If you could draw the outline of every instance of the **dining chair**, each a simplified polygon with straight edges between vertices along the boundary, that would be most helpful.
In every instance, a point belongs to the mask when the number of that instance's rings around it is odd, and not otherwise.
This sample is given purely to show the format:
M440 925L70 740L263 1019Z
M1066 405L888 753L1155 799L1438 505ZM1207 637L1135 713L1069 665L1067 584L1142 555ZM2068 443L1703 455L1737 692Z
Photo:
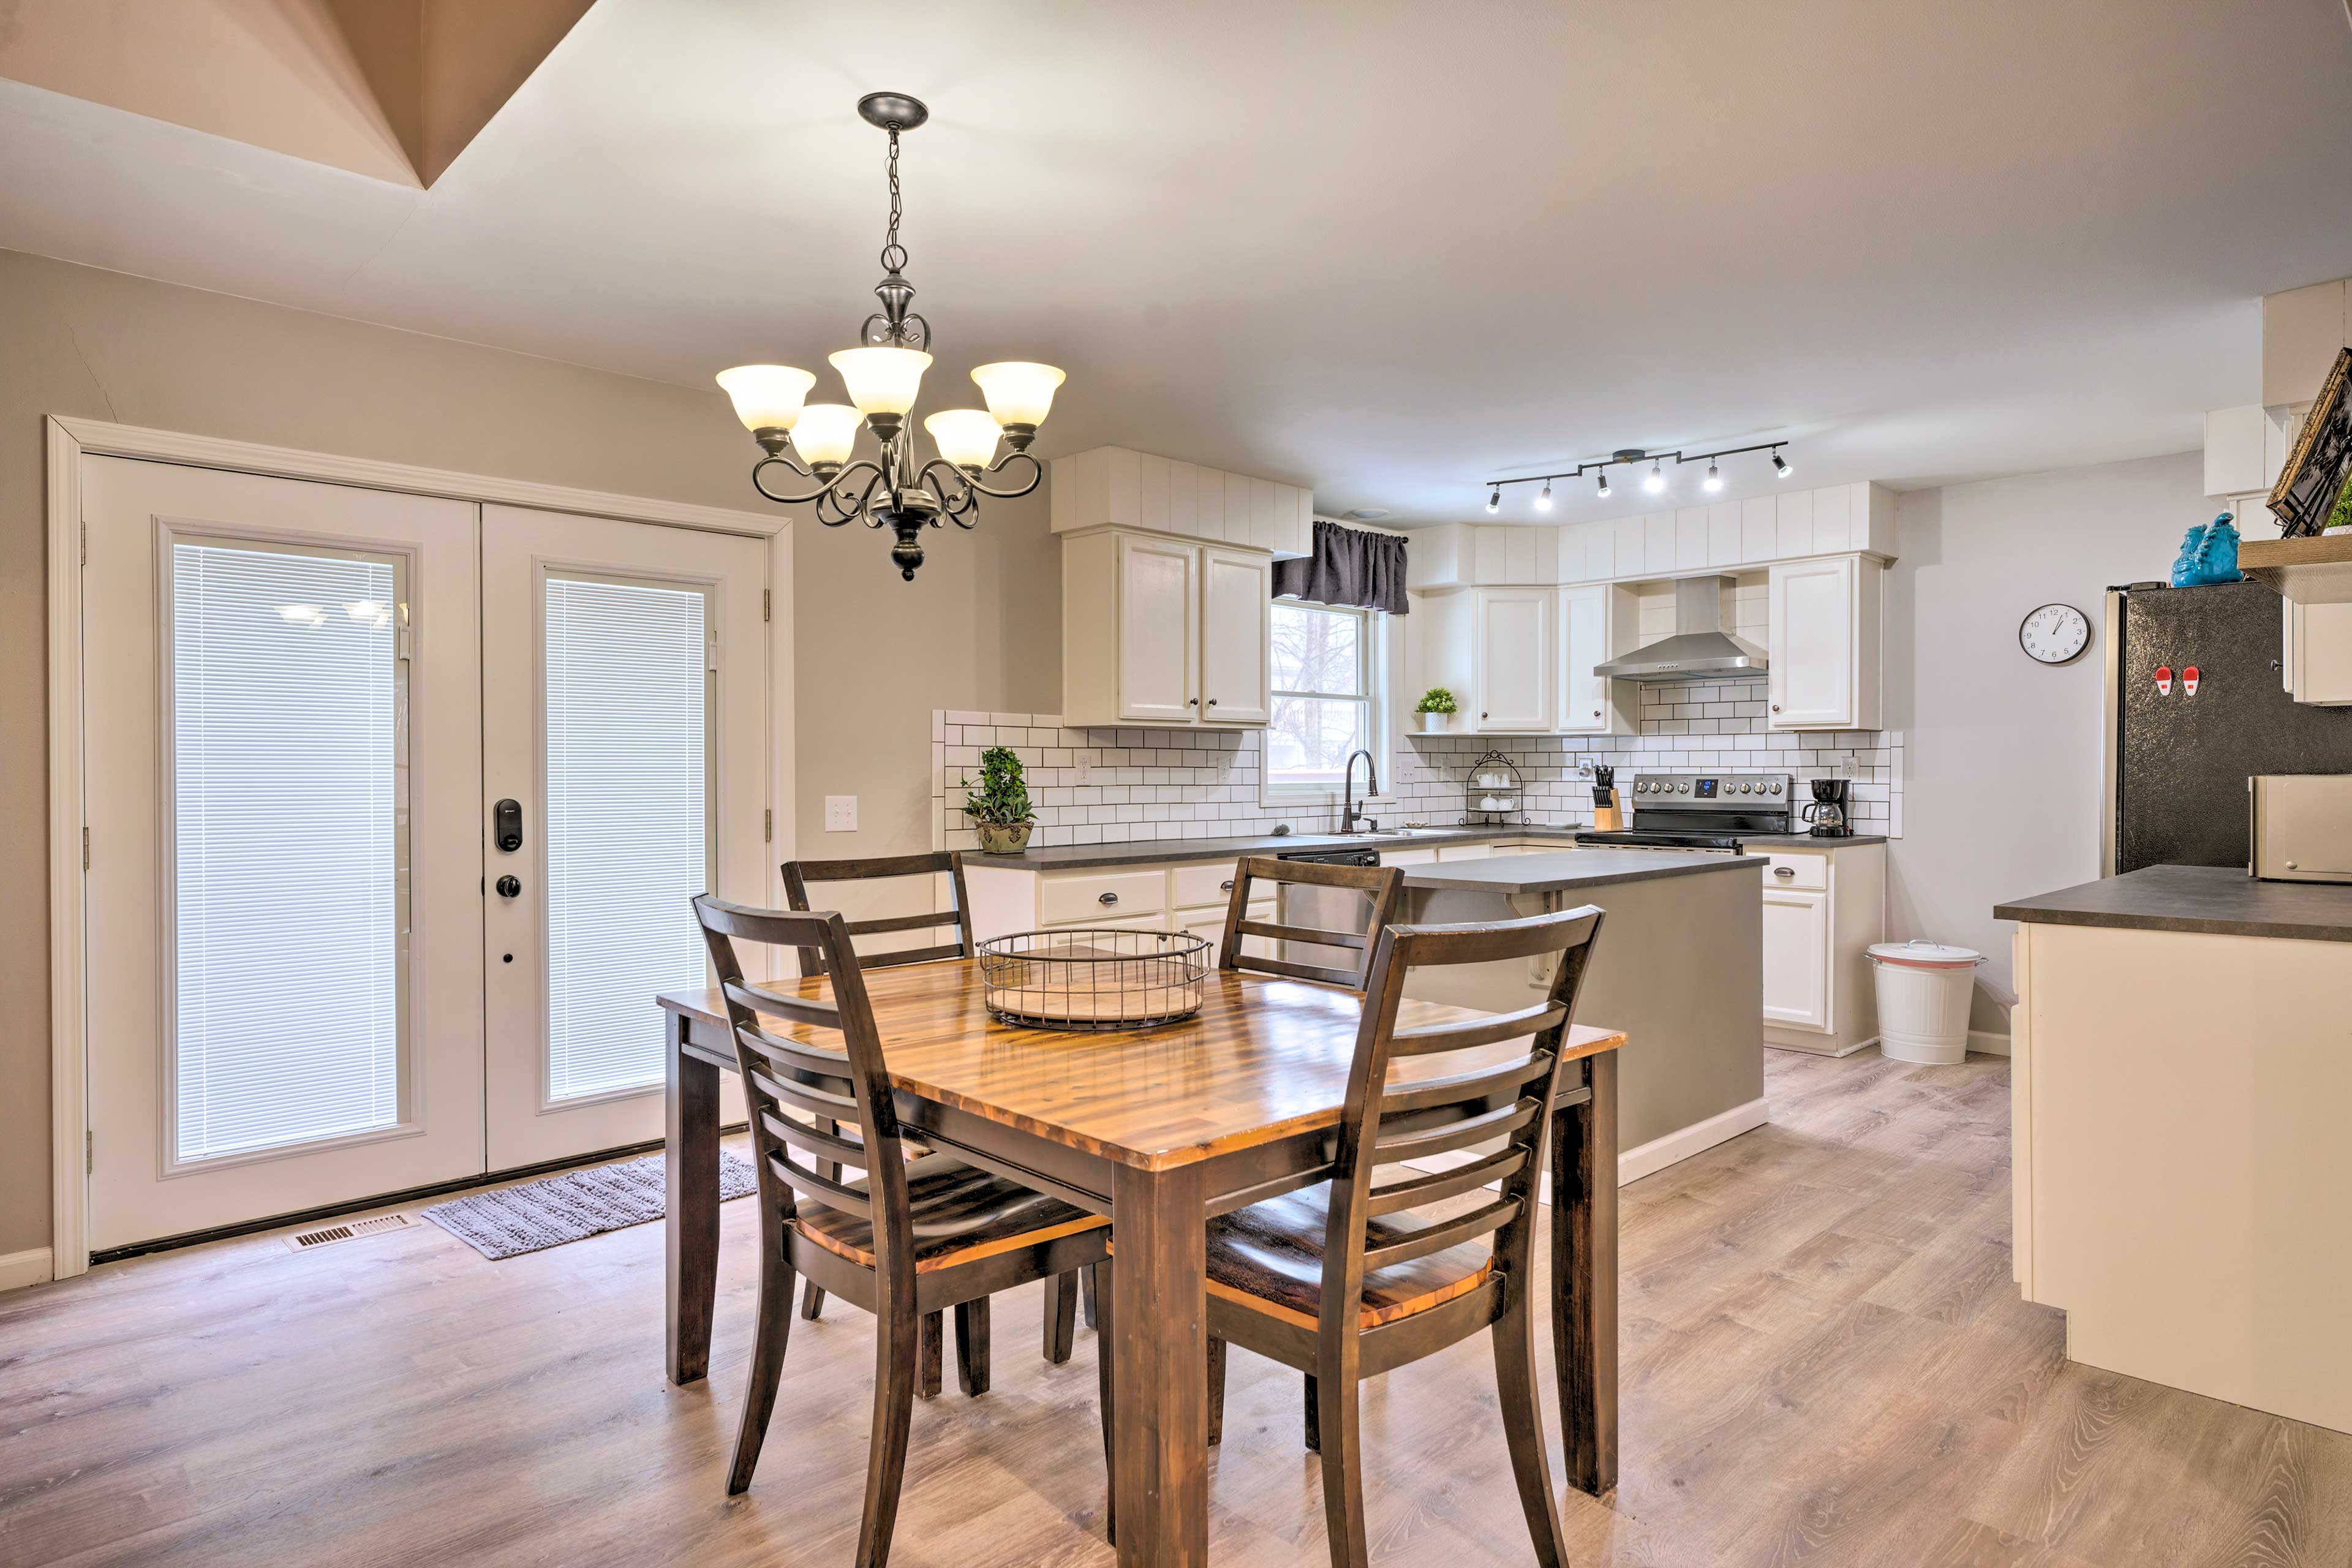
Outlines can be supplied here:
M908 1160L880 1041L847 924L837 912L761 911L701 895L693 900L728 1010L751 1124L761 1233L759 1308L745 1398L726 1489L730 1496L748 1489L774 1405L793 1319L794 1277L809 1278L877 1319L877 1358L867 1476L856 1564L878 1568L887 1562L904 1472L921 1318L952 1309L961 1321L992 1293L1086 1268L1108 1257L1108 1220L936 1152ZM832 1003L782 994L746 981L734 949L737 941L813 949L831 978ZM840 1050L777 1031L761 1016L840 1037ZM866 1173L856 1183L823 1173L847 1166Z
M941 851L892 857L785 862L781 868L787 900L793 910L811 910L810 885L945 878L948 908L845 921L851 938L953 927L953 940L919 947L858 951L856 962L863 970L973 955L974 944L961 853ZM1046 1283L1043 1353L1053 1365L1067 1362L1072 1352L1078 1289L1077 1279L1057 1277ZM988 1305L984 1300L958 1321L959 1384L967 1394L985 1393L989 1385ZM928 1399L940 1392L943 1324L933 1317L921 1329L922 1366L918 1393ZM813 1279L803 1285L802 1316L814 1321L822 1312L824 1291ZM823 954L804 947L798 953L803 974L824 973ZM820 1171L836 1181L840 1173L828 1164Z
M1475 924L1387 927L1375 947L1329 1182L1211 1220L1207 1246L1209 1333L1308 1373L1309 1444L1320 1451L1328 1538L1334 1568L1362 1568L1367 1554L1358 1427L1358 1382L1431 1355L1482 1331L1490 1332L1504 1430L1537 1558L1547 1568L1565 1568L1566 1552L1549 1468L1536 1381L1534 1243L1545 1144L1563 1073L1562 1048L1603 912L1592 906L1528 919ZM1403 985L1412 970L1549 956L1554 966L1543 1000L1522 1009L1461 1021L1399 1026ZM1468 1056L1390 1084L1392 1062ZM1430 1173L1408 1163L1476 1149L1469 1163ZM1102 1343L1112 1343L1111 1320L1125 1305L1104 1298ZM1220 1424L1223 1388L1212 1372L1211 1424ZM1444 1202L1451 1206L1433 1218L1411 1211Z
M1363 988L1366 965L1380 934L1391 917L1402 889L1403 870L1393 867L1361 867L1249 855L1237 862L1221 950L1220 967ZM1255 883L1360 891L1370 899L1370 923L1362 933L1255 920L1247 916ZM1303 962L1286 956L1244 953L1244 940L1250 937L1346 950L1360 955L1347 966Z

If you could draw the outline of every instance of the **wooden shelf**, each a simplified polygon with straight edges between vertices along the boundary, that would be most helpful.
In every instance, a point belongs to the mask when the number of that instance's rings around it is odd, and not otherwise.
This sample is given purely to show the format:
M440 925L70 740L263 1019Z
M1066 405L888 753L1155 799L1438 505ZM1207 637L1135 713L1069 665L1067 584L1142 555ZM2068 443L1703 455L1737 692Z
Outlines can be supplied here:
M2243 542L2240 546L2240 568L2249 576L2271 585L2287 598L2302 604L2352 603L2352 530L2338 529L2318 537Z

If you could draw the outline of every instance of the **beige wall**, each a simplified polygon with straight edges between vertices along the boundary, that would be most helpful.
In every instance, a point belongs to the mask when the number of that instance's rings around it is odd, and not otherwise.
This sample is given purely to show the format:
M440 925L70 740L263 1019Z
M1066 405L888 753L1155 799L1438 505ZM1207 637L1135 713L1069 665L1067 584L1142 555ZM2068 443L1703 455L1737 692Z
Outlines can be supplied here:
M753 448L717 391L677 387L0 251L0 1254L45 1246L49 1235L43 416L53 413L361 457L753 510L764 508L747 485ZM888 569L886 542L865 529L795 525L796 793L800 849L812 856L928 847L929 712L938 707L1051 710L1059 707L1059 571L1043 491L1021 502L994 504L977 531L942 531L914 584ZM822 834L822 798L845 793L860 796L860 833Z
M1989 956L1978 972L1971 1027L2006 1035L2015 994L2009 924L1992 919L1994 904L2096 879L2105 698L2105 591L2109 585L2167 578L2185 530L2221 510L2203 496L2201 455L2193 453L2059 470L1907 493L1899 500L1900 555L1890 573L1885 606L1888 726L1906 733L1903 837L1889 847L1889 936L1960 942ZM2017 626L2034 607L2055 601L2073 605L2091 619L2093 643L2073 664L2053 668L2034 663L2018 647Z

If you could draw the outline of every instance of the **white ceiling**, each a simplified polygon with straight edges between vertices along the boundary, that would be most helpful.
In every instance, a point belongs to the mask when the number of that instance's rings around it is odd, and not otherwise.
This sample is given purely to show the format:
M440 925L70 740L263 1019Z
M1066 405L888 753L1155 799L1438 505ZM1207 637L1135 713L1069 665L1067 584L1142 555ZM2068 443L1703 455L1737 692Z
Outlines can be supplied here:
M978 403L963 372L991 358L1045 358L1071 374L1041 445L1049 454L1109 442L1313 486L1320 510L1389 507L1401 522L1479 515L1486 477L1563 466L1618 446L1723 446L1785 433L1806 484L1870 478L1902 486L2176 451L2197 444L2199 411L2257 397L2261 294L2352 272L2352 36L2342 0L1977 0L1956 5L1895 0L1695 0L1671 5L1192 3L1154 5L797 5L773 0L601 0L430 192L396 186L26 87L0 81L0 246L687 384L740 360L821 364L870 308L882 219L881 138L853 112L866 89L910 90L935 111L904 152L909 274L940 342L921 409ZM1553 521L1644 510L1636 484L1599 503L1584 481ZM1732 494L1770 488L1754 458L1726 470Z

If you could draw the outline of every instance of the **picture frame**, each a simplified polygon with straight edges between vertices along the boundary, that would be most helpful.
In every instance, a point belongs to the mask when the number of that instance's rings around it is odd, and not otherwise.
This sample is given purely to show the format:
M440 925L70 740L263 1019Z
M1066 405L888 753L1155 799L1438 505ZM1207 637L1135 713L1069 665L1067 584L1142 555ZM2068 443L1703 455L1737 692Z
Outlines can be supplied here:
M2266 504L2280 522L2283 537L2313 537L2320 534L2352 474L2352 405L2347 405L2347 379L2352 379L2352 346L2340 351L2317 395Z

